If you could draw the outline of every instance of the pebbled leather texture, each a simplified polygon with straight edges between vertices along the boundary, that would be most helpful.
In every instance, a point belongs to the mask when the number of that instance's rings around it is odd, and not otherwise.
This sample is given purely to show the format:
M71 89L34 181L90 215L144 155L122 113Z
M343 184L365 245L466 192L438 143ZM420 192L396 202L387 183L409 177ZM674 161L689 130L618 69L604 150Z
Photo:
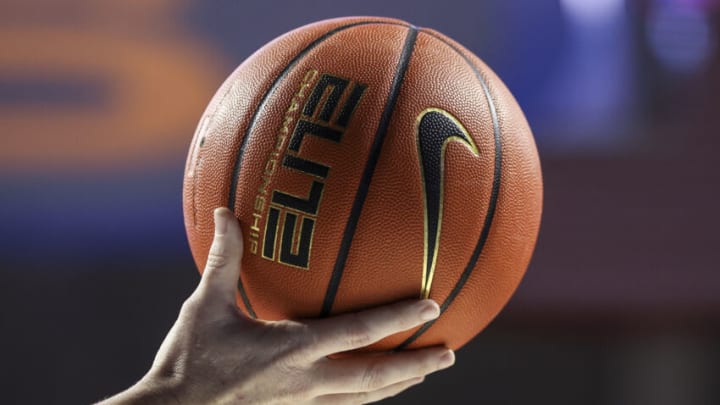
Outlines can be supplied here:
M257 316L268 320L319 316L356 195L411 27L403 21L376 17L357 17L327 20L299 28L272 41L249 57L224 82L203 114L190 148L185 172L183 198L186 231L195 260L201 272L213 237L212 210L235 200L232 208L241 221L246 242L241 279L247 298ZM419 296L424 272L424 195L415 123L422 112L432 107L447 112L466 128L480 153L476 154L463 142L447 142L445 149L443 211L436 266L429 297L448 304L440 318L409 343L409 348L440 344L457 349L481 331L499 312L516 289L528 265L537 238L542 206L542 182L539 160L530 129L517 102L501 81L480 59L449 38L430 30L422 29L417 32L373 172L332 306L332 313L340 313ZM286 265L249 252L259 190L277 190L307 199L313 180L324 183L314 223L308 270ZM340 102L349 99L350 85L367 85L345 129L339 142L307 134L297 152L287 151L287 141L274 153L287 116L294 116L289 132L303 111L288 112L294 102L305 103L311 87L301 100L296 96L312 69L351 81ZM495 205L488 234L476 263L471 260L490 212L496 161L495 124L499 130L502 155ZM327 177L312 176L281 165L285 152L327 166ZM413 330L381 341L370 350L391 350L413 335ZM448 299L469 262L474 263L459 293ZM495 121L478 73L485 80L495 112ZM257 225L263 229L267 221L267 204ZM292 248L297 252L299 232L297 225ZM263 177L269 165L275 166L271 176ZM247 312L244 302L238 297L238 307ZM236 180L232 180L241 154ZM329 90L320 103L332 97Z

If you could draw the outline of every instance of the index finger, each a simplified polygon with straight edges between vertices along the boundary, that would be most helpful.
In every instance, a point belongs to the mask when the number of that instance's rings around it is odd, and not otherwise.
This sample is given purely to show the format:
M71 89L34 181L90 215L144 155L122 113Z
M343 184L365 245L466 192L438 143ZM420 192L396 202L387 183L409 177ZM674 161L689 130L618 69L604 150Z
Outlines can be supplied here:
M429 299L417 301L405 301L358 312L340 315L324 319L306 321L315 338L315 344L311 350L319 357L364 347L381 340L386 337L412 328L439 317L440 309L437 303Z

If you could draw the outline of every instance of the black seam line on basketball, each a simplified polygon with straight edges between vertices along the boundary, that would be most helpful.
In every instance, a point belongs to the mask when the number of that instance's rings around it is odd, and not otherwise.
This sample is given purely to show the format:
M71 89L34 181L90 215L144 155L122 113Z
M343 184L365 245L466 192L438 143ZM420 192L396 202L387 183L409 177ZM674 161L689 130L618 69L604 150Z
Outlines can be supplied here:
M295 56L273 82L269 89L266 92L252 116L251 121L246 130L239 149L232 176L232 179L228 201L228 206L232 209L235 204L236 192L239 176L241 166L248 139L259 117L259 115L269 98L275 91L280 83L294 66L310 51L322 42L337 33L353 27L364 25L378 24L383 25L383 24L405 26L404 24L394 22L378 21L361 21L335 28L319 37L308 45Z
M378 24L382 24L407 26L404 24L393 22L372 20L374 21L361 21L334 28L316 39L308 45L295 56L273 82L268 90L267 90L255 111L246 130L239 149L236 160L232 176L227 206L234 212L234 208L236 201L236 194L242 162L248 139L259 117L259 113L263 110L271 94L275 92L279 84L296 64L311 50L328 38L337 33L350 28L363 25ZM237 287L242 300L247 309L250 317L258 318L252 307L243 285L241 278L238 278Z
M424 31L423 32L436 38L444 43L456 52L470 65L483 88L490 111L493 123L495 150L495 157L494 172L492 190L488 207L488 211L476 246L464 271L446 299L440 306L441 314L445 312L449 306L458 295L469 278L475 267L482 251L487 240L494 216L499 192L501 175L502 153L501 134L495 104L486 81L479 70L465 54L460 50L440 37ZM413 342L431 327L437 319L426 323L412 335L394 349L396 351L401 350Z
M400 89L402 85L416 41L418 31L416 27L410 25L393 78L390 89L370 151L358 188L343 235L338 254L328 286L320 315L324 317L330 314L342 277L352 241L378 160L381 149L390 124L391 117L395 107Z
M242 300L247 310L249 315L253 318L257 318L257 316L254 310L251 305L248 297L240 278L238 278L237 288L241 297Z

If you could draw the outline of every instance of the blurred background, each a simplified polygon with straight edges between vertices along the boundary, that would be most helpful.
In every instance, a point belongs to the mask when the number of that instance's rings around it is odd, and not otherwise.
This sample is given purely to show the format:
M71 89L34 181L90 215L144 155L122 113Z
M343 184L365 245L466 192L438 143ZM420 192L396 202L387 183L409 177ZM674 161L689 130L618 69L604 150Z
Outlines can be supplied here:
M181 185L186 154L198 117L223 79L259 46L290 29L320 19L348 15L380 15L396 17L446 33L477 53L501 76L523 107L534 131L542 159L546 191L543 222L534 259L514 299L491 326L458 353L458 365L387 403L558 404L720 404L720 159L720 0L443 0L284 1L176 0L93 1L89 0L0 0L0 322L2 403L90 403L128 387L145 373L180 307L199 279L185 238L181 204Z

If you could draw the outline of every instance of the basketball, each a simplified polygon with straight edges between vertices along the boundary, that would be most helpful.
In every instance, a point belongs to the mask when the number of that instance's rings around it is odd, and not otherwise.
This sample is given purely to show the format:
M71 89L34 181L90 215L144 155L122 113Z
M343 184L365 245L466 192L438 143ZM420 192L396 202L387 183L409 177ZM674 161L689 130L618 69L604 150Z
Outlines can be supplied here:
M495 73L471 52L445 35L392 18L354 17L322 21L296 29L268 43L243 62L220 87L201 118L190 147L184 176L183 202L186 231L195 262L202 272L213 237L213 209L224 205L234 211L243 229L244 247L241 276L237 284L237 306L249 316L266 320L313 318L359 310L406 299L430 298L441 304L441 317L416 329L384 339L368 350L412 349L438 344L457 350L487 326L509 300L522 279L536 243L542 208L542 180L539 160L531 131L519 104Z

